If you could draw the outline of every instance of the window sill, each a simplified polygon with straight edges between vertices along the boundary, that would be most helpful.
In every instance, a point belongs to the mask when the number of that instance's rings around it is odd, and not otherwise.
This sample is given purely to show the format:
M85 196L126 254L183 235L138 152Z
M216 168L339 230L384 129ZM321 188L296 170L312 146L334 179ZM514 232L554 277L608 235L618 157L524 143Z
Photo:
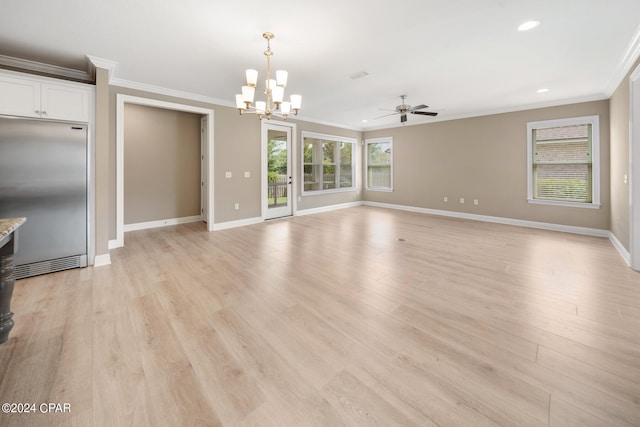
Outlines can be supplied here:
M580 208L595 209L599 209L602 205L599 203L588 203L570 202L556 201L546 200L532 199L528 199L528 203L530 204L547 205L551 206L568 207Z
M366 191L381 192L393 192L393 188L365 188Z
M302 197L329 194L336 193L351 192L355 192L359 190L355 187L351 187L349 188L330 189L320 190L311 190L303 191L301 194Z

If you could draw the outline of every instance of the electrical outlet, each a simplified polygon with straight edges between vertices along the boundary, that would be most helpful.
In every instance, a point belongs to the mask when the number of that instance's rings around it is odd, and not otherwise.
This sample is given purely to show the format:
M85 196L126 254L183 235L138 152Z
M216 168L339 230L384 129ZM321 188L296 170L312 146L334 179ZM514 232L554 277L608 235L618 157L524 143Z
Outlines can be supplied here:
M479 203L478 199L474 199L474 205L478 205Z
M460 198L460 204L464 204L465 200L464 202L464 198Z
M228 171L226 172L225 173L225 178L232 178L232 172Z
M250 175L250 171L245 171L244 173L244 177L246 178L250 178L251 174Z
M446 196L444 196L444 202L448 202L448 197Z
M234 205L235 210L239 210L239 203L235 203L235 207Z

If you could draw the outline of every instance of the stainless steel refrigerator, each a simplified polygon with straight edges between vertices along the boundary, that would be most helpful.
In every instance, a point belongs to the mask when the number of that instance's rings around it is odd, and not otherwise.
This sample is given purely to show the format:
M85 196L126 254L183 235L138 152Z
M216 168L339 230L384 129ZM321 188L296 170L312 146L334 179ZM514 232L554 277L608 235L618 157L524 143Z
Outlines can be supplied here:
M14 257L16 279L87 265L88 242L87 221L87 161L87 126L83 124L64 123L8 117L0 117L0 218L13 217L26 217L27 221L18 232L18 251Z

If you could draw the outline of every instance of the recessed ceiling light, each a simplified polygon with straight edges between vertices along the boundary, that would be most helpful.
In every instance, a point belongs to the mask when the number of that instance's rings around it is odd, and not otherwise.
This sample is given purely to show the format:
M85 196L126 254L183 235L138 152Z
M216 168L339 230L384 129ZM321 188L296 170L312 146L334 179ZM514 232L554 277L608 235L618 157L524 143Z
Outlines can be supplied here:
M550 91L550 89L548 88L542 88L537 90L537 93L545 93Z
M363 123L367 123L367 119L363 119L362 122Z
M534 20L523 22L518 28L519 31L527 31L532 29L535 28L540 25L540 21Z

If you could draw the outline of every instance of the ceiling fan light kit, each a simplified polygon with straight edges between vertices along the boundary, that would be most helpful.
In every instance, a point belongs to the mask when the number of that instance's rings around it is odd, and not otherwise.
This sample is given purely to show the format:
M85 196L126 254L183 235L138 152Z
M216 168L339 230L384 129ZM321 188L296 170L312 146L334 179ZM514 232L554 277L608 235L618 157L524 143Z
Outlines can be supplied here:
M236 95L236 106L240 114L249 113L257 114L259 119L265 118L270 120L273 116L285 119L292 113L296 116L301 107L301 95L294 94L290 96L290 101L284 101L284 90L287 84L288 76L288 72L284 70L277 70L275 74L276 79L272 79L270 64L270 60L273 53L270 47L270 40L275 37L273 33L266 31L263 35L267 42L267 49L264 53L266 60L265 101L256 101L253 106L255 91L258 81L258 71L254 69L246 69L246 85L242 87L242 93Z

